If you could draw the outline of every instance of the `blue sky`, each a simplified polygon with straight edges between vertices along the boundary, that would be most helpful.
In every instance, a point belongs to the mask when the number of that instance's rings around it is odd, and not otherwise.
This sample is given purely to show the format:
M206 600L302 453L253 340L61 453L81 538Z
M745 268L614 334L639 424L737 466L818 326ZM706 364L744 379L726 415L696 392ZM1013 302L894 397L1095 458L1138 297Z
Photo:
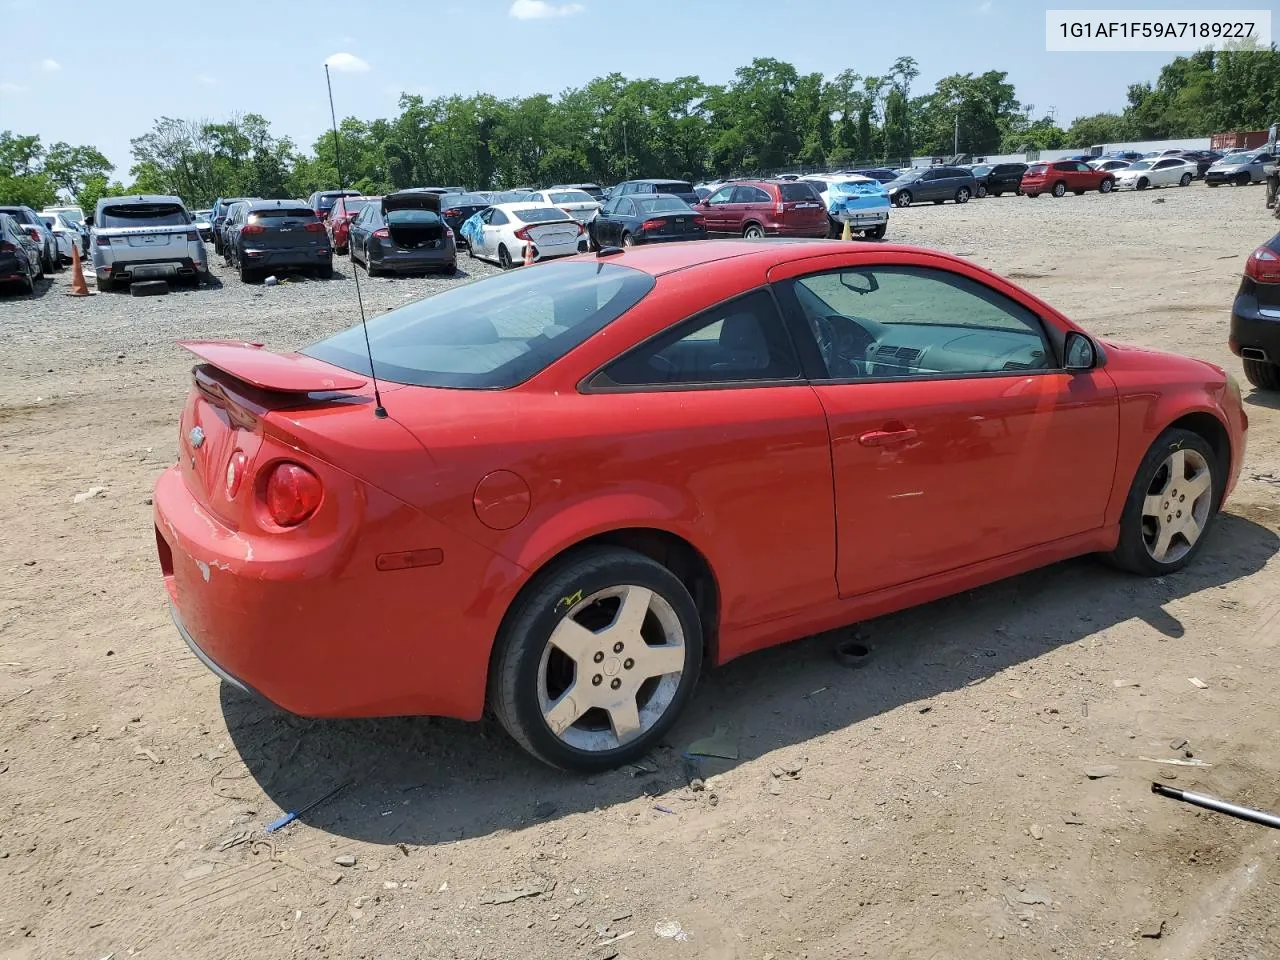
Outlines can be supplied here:
M252 111L268 117L274 130L308 147L329 123L322 63L336 53L335 98L339 116L393 117L400 90L431 96L484 91L503 97L558 91L610 72L664 78L696 73L708 82L725 82L755 55L791 61L800 71L884 73L898 55L911 55L920 62L919 90L950 73L1007 70L1022 102L1035 104L1037 117L1052 106L1064 127L1076 115L1122 108L1128 83L1154 79L1171 53L1045 53L1044 9L1070 6L1062 0L1047 5L1015 0L909 0L903 3L832 0L504 0L380 0L376 3L328 0L220 0L218 4L131 0L117 11L36 0L0 0L0 19L10 40L0 64L0 129L97 146L127 175L130 138L145 133L158 116L217 119ZM1115 4L1086 0L1077 7L1130 9L1157 6L1137 0ZM1198 1L1196 8L1240 8L1249 3Z

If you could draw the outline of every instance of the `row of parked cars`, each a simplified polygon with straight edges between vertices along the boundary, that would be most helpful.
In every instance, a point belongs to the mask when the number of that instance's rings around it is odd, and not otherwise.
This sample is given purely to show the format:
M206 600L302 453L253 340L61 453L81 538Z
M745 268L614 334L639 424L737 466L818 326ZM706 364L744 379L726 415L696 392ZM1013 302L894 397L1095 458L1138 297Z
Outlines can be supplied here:
M78 250L87 256L89 232L80 207L47 207L38 212L26 205L9 205L0 207L0 287L16 286L28 292L33 291L36 283L46 275L61 270L62 266L72 262L74 251Z

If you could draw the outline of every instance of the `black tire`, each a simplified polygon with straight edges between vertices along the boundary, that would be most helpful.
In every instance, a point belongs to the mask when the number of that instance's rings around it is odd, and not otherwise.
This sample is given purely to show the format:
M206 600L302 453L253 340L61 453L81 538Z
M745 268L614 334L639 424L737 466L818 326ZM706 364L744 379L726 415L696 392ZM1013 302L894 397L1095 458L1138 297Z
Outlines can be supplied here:
M986 186L982 184L978 184L976 195L978 199L982 199L988 196L988 190Z
M1065 182L1059 181L1052 186L1052 195L1056 198L1060 198L1064 196L1067 190Z
M499 722L523 749L550 766L585 772L603 771L640 758L661 741L692 698L702 659L702 631L697 609L687 589L665 566L630 550L593 546L576 552L542 571L521 594L506 615L495 644L489 683L489 704ZM642 586L660 596L674 611L684 635L685 665L676 691L666 710L648 730L614 749L591 751L571 746L552 732L538 703L539 665L549 639L566 612L566 599L590 596L599 591L622 585Z
M881 224L865 232L865 236L870 239L879 240L884 238L887 232L887 224Z
M1099 187L1099 192L1103 194L1110 194L1114 189L1114 180L1109 178L1102 181Z
M1143 190L1147 189L1150 185L1149 180L1145 177L1140 177L1136 185L1136 190Z
M1039 192L1032 192L1028 193L1024 193L1023 195L1028 198L1032 198L1033 199L1039 196Z
M1002 196L1003 192L1002 190L993 190L990 195L998 198Z
M1209 188L1217 188L1220 184L1216 182L1212 181L1207 181L1206 179L1206 183Z
M910 191L904 190L898 193L894 199L894 204L900 208L904 208L910 206L913 199Z
M256 271L248 267L242 262L238 262L238 267L239 277L242 283L248 284L253 282L258 279ZM236 257L237 261L240 261L240 258Z
M743 233L744 239L762 239L765 235L763 228L759 224L752 223L745 226Z
M23 274L23 283L20 287L20 292L25 295L33 297L36 291L35 278L30 272Z
M1234 181L1234 184L1240 186L1248 186L1251 182L1251 178L1248 173L1242 172L1237 175Z
M470 242L466 246L467 258L473 260L477 258L474 252L473 246Z
M322 266L317 269L317 277L321 280L332 280L334 273L334 269L331 263L329 266Z
M1185 187L1189 186L1194 178L1191 173L1187 172L1182 175L1179 182L1180 186Z
M115 289L115 285L112 279L99 277L96 284L97 290L100 293L107 293L111 292Z
M954 202L958 204L963 204L968 202L972 193L968 187L960 187L956 192L954 198Z
M364 251L363 262L366 269L367 276L372 278L380 275L381 271L374 263L370 255L366 244Z
M1086 191L1082 190L1074 190L1073 193L1077 196L1083 196Z
M509 252L504 244L500 244L498 251L498 255L499 265L501 269L506 270L512 269L514 265Z
M1246 378L1252 385L1260 389L1271 390L1280 390L1280 364L1245 358L1243 362L1243 367Z
M623 247L632 247L636 245L636 241L633 235L629 232L623 232L621 239L621 243Z
M338 255L347 255L349 251L349 247L344 246L340 247L335 246L333 249L333 252Z
M1121 516L1119 543L1108 559L1120 568L1139 575L1151 577L1169 574L1185 567L1197 554L1207 539L1221 500L1224 478L1215 452L1208 442L1198 434L1179 428L1169 428L1157 438L1139 465ZM1162 472L1165 459L1178 449L1194 450L1203 457L1208 466L1211 484L1209 492L1210 504L1202 532L1189 551L1171 562L1159 562L1150 554L1144 539L1143 502Z

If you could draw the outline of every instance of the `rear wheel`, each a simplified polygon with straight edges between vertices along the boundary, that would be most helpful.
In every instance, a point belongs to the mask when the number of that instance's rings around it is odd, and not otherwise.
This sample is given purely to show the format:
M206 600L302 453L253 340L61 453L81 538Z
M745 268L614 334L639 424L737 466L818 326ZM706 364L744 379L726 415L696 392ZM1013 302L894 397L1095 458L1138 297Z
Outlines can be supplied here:
M1187 172L1182 175L1179 182L1181 187L1185 187L1190 185L1193 179L1192 173Z
M874 228L865 232L865 236L870 239L879 240L885 237L887 230L887 224L880 224Z
M96 283L97 289L100 293L104 293L111 292L114 288L114 283L110 277L103 277L99 276Z
M1171 428L1159 436L1139 465L1121 517L1119 542L1109 558L1121 568L1146 576L1158 576L1173 572L1185 566L1202 546L1217 509L1222 484L1216 453L1203 437L1186 429Z
M748 224L743 231L743 235L745 239L761 239L765 236L763 229L757 224Z
M1064 181L1057 181L1052 188L1052 195L1056 198L1060 198L1064 196L1066 192L1066 186Z
M1269 390L1280 390L1280 364L1245 358L1243 362L1244 373L1249 382L1257 388Z
M954 197L954 202L958 204L963 204L968 202L972 193L968 187L960 187L957 191Z
M635 245L636 241L633 235L628 232L624 232L621 239L622 247L631 247Z
M1099 187L1099 192L1105 194L1111 193L1114 188L1114 180L1110 179L1102 180L1102 182Z
M513 265L512 259L505 245L501 244L498 250L498 258L501 269L506 270L512 269Z
M660 563L632 551L614 548L589 548L563 559L538 576L510 609L496 644L488 697L499 722L522 747L550 766L595 772L638 759L660 742L691 698L702 659L702 630L696 607L685 585Z
M317 277L321 280L332 280L334 273L334 269L331 263L326 266L322 266L317 269Z
M257 278L257 272L241 262L238 267L239 277L242 282L247 284L254 282Z

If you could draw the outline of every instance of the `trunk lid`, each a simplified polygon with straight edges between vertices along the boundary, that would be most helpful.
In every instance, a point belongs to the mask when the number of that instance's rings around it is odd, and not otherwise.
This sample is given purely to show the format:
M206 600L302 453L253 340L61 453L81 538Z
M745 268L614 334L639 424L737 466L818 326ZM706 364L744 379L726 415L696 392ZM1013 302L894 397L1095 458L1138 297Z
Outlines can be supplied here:
M262 249L279 249L306 246L329 245L322 220L311 210L304 205L297 204L260 210L250 213L248 224L262 229L247 233L246 240L254 247Z
M382 197L381 208L384 215L396 210L420 210L433 212L439 214L441 207L441 194L422 191L403 191Z

